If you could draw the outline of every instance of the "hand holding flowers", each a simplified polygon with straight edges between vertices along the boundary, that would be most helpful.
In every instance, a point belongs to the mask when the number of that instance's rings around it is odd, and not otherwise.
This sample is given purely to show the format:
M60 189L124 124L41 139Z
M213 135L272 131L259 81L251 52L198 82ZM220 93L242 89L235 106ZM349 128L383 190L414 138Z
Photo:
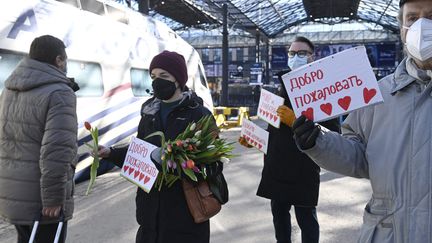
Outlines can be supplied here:
M231 153L233 149L232 143L229 143L218 137L219 131L211 115L202 118L196 123L189 124L186 129L173 140L166 141L163 132L157 132L150 134L147 138L157 135L161 137L161 148L152 153L156 153L153 157L160 170L161 170L156 181L156 185L160 191L163 184L171 186L176 180L186 177L194 181L198 181L197 176L201 176L205 179L207 176L207 167L215 165L219 161L226 163L229 162L229 158L233 156Z
M99 166L99 159L98 152L99 148L98 141L98 131L97 127L93 129L90 123L86 121L84 124L85 128L90 131L93 143L94 144L90 145L86 143L87 146L92 149L91 153L93 157L94 158L91 166L90 177L90 181L86 192L86 196L89 194L92 187L95 181L97 174L97 170Z

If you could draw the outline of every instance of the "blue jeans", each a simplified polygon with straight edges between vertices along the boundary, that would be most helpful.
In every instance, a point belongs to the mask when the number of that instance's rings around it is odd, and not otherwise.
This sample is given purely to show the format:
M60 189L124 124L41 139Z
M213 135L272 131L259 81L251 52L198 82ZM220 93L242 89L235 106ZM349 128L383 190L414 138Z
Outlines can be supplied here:
M290 210L292 205L288 203L271 200L271 208L273 216L273 221L277 243L291 243L291 219ZM297 222L301 230L302 243L319 243L319 226L315 207L308 207L294 206Z

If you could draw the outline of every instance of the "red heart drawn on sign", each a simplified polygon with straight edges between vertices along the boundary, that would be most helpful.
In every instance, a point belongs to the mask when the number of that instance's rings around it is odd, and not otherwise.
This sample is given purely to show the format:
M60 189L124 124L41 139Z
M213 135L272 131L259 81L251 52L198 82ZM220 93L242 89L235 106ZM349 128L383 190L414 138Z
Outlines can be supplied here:
M254 141L254 146L257 147L258 142L256 141Z
M320 109L325 113L330 116L332 112L332 104L330 103L325 103L327 104L322 104L320 105Z
M303 115L309 120L313 121L314 116L313 112L313 108L312 107L308 108L305 112L304 110L301 114Z
M130 167L132 168L129 168L129 176L134 170L134 168Z
M136 179L140 173L137 169L134 173L134 178Z
M249 142L250 139L251 138L245 135L245 139Z
M269 116L269 112L267 111L265 111L265 116L268 117Z
M365 103L368 104L371 99L376 95L376 89L370 89L364 88L363 91L363 95Z
M129 166L124 166L123 169L124 173L125 171L126 173L129 168Z
M350 106L351 98L350 96L345 96L345 97L338 99L338 102L339 106L345 110L348 110L349 106Z
M260 109L260 113L264 115L265 113L266 112L262 109Z
M273 118L274 122L276 122L278 118L278 116L274 116Z
M261 151L262 145L261 144L258 144L258 147Z
M145 185L150 179L150 177L149 176L145 176L144 183Z
M272 120L274 115L273 114L269 114L270 118L270 120Z
M144 178L144 174L142 173L140 173L139 177L139 181L140 181Z

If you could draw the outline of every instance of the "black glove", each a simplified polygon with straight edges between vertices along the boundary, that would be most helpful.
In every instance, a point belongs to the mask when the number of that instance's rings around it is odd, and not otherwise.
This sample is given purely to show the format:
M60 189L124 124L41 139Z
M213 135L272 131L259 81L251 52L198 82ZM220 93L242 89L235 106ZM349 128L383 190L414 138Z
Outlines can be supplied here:
M292 129L294 134L294 138L296 142L302 150L310 149L311 148L315 145L316 139L318 137L320 130L317 124L310 120L307 120L305 116L301 115L300 117L295 120L292 126Z

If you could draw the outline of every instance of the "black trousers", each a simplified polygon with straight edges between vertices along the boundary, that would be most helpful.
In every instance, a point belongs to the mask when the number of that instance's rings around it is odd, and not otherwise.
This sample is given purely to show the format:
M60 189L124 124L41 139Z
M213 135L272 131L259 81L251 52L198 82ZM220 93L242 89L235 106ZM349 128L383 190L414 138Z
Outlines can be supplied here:
M54 224L39 224L35 238L34 243L49 243L54 242L55 236L57 229L58 223ZM28 242L30 238L33 225L14 225L17 231L18 235L18 243L28 243ZM59 241L59 243L64 243L66 239L67 229L67 222L64 222L60 236Z
M291 219L290 210L293 205L288 203L271 200L271 208L273 216L273 221L277 243L291 243ZM294 206L296 219L299 226L301 230L302 243L319 243L319 226L315 207L308 207Z

